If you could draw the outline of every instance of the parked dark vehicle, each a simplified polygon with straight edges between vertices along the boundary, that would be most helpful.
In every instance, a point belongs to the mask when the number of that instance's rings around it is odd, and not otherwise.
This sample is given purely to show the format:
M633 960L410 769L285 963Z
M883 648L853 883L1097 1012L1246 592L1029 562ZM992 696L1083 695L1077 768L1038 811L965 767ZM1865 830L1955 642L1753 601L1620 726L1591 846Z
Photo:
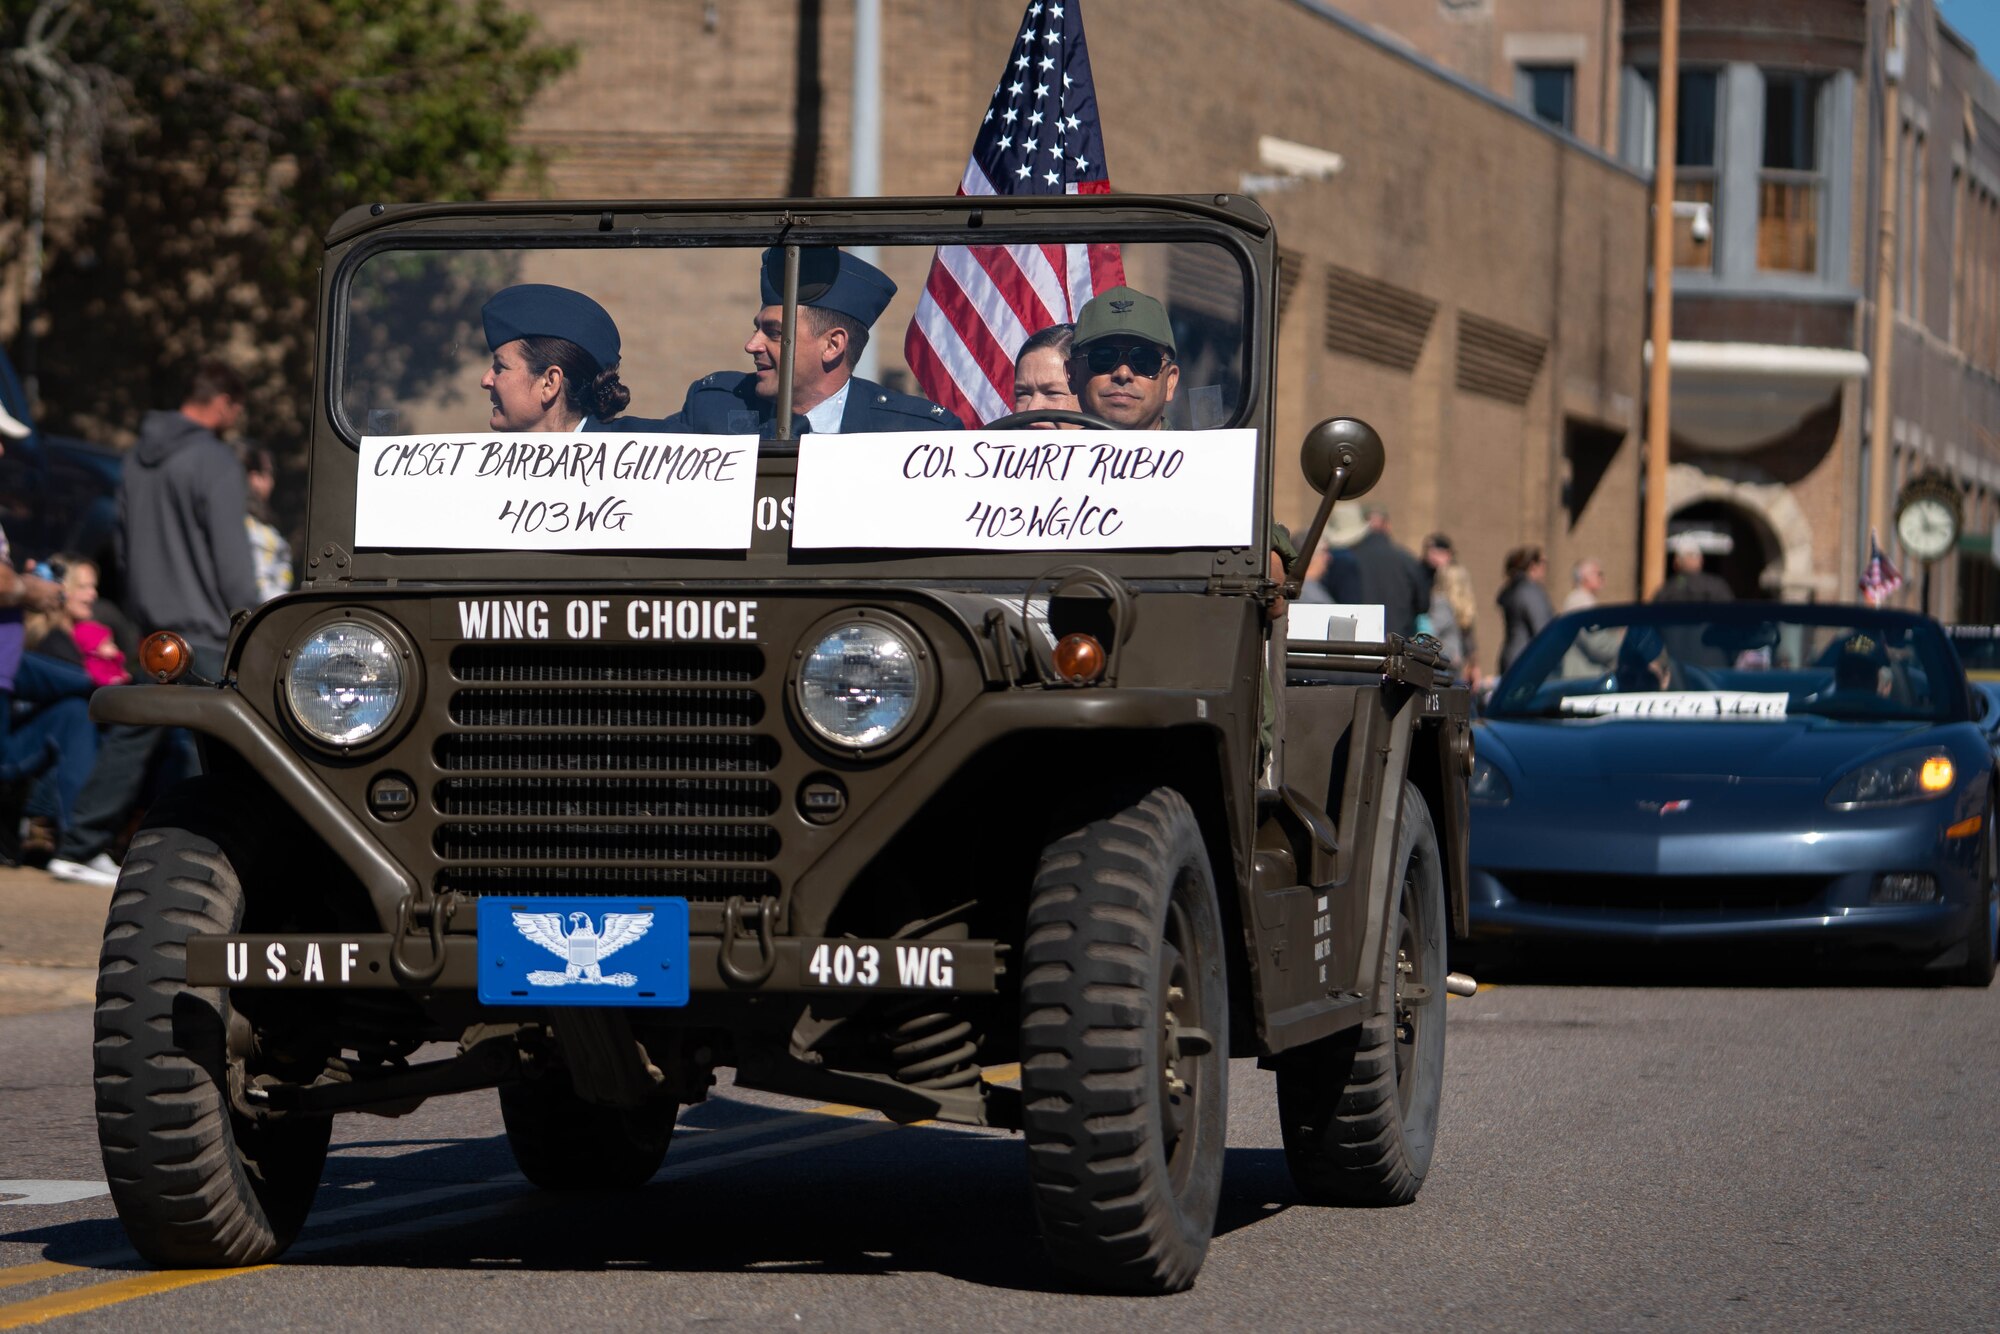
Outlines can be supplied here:
M35 426L12 363L0 352L0 401L14 418L31 429L26 439L7 439L0 460L0 520L17 555L39 558L64 551L91 557L108 592L116 585L116 497L123 455L115 448L71 437L46 434Z
M1468 702L1434 654L1409 643L1283 642L1268 551L1274 440L1276 239L1261 208L1237 198L1060 198L382 207L347 214L327 238L304 584L235 625L223 681L101 692L100 718L186 726L204 738L208 773L159 802L134 842L107 930L96 1046L100 1135L112 1194L133 1243L154 1264L257 1264L283 1252L311 1207L334 1113L402 1114L432 1095L498 1087L509 1141L527 1178L547 1188L636 1188L662 1164L679 1106L703 1100L722 1066L742 1085L929 1119L1021 1129L1041 1229L1055 1261L1103 1286L1148 1292L1187 1287L1202 1264L1220 1198L1230 1055L1275 1066L1288 1164L1309 1201L1393 1204L1413 1199L1430 1165L1443 1075L1446 932L1464 925ZM885 270L923 272L934 246L1006 243L1034 256L1117 252L1131 277L1205 274L1200 309L1173 307L1183 432L1119 436L1087 413L1009 415L976 431L801 436L791 428L792 354L773 359L776 435L758 446L755 402L741 402L745 434L689 437L634 419L570 435L495 435L511 364L480 335L480 305L493 291L548 276L598 299L624 336L619 375L650 412L678 406L692 370L661 351L695 341L734 357L764 272L769 344L796 347L806 291L828 292L829 246L876 245ZM1343 419L1313 429L1302 462L1326 501L1367 490L1384 465L1373 431ZM1208 533L1145 508L1134 482L1159 482ZM1105 371L1157 379L1166 367L1126 348ZM1049 506L1007 488L1075 483ZM428 1042L457 1043L456 1056L411 1064ZM887 375L909 373L878 329ZM1019 1061L1019 1090L984 1076Z
M1582 610L1554 621L1499 684L1475 730L1471 920L1475 950L1531 941L1810 944L1851 960L1888 959L1911 971L1983 987L1993 978L2000 905L1996 897L1995 762L1981 723L1990 705L1969 684L1940 627L1927 617L1854 605L1656 604ZM1576 669L1610 656L1611 668Z

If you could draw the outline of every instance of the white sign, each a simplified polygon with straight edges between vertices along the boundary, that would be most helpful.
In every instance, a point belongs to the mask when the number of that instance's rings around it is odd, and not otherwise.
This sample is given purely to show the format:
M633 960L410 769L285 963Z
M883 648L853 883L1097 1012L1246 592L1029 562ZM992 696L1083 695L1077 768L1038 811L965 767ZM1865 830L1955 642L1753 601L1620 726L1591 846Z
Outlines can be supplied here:
M838 435L810 433L799 439L792 540L795 548L1029 550L1179 549L1252 546L1257 452L1254 429L1208 431L1114 432L1037 430Z
M494 550L747 550L751 540L758 440L753 436L597 432L593 433L367 437L360 443L355 522L355 544L362 549L440 548Z
M1287 608L1287 636L1289 640L1320 641L1330 640L1385 643L1385 608L1379 604L1335 604L1292 601Z
M1670 692L1568 696L1561 700L1564 714L1676 720L1779 720L1787 716L1788 694L1781 692L1674 691Z

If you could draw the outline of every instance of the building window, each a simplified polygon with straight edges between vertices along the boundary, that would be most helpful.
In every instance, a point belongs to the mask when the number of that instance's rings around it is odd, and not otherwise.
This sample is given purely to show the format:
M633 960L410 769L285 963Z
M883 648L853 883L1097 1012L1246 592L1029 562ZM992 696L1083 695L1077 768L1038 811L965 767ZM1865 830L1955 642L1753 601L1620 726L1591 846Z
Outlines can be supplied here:
M1516 67L1516 97L1539 118L1566 131L1574 131L1575 94L1575 66L1570 64L1522 64Z
M1818 76L1766 71L1763 149L1759 181L1758 268L1771 271L1811 273L1818 271L1821 203L1824 171L1820 151L1820 102L1826 81Z
M1685 68L1678 73L1674 197L1678 206L1674 222L1673 262L1677 268L1711 270L1715 267L1714 239L1720 229L1717 214L1719 162L1720 71ZM1642 165L1651 170L1657 151L1657 70L1644 72L1647 96Z
M1920 324L1924 318L1924 269L1928 206L1928 145L1925 130L1907 121L1903 127L1898 166L1899 181L1897 207L1900 219L1897 229L1898 261L1896 308L1900 314Z

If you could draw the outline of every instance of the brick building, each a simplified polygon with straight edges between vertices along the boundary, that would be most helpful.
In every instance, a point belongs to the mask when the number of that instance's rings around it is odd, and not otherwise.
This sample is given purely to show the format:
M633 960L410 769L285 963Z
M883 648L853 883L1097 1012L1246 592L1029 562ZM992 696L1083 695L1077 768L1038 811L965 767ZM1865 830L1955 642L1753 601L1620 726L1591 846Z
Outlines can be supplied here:
M1647 185L1636 171L1318 0L1245 0L1225 6L1182 0L1140 6L1101 0L1085 5L1113 185L1122 192L1255 192L1276 220L1287 263L1280 333L1280 457L1321 417L1338 412L1369 418L1392 446L1392 467L1379 491L1406 545L1433 529L1449 530L1485 598L1497 588L1503 552L1522 542L1543 545L1557 570L1584 554L1604 560L1615 588L1634 588ZM580 45L581 63L533 112L526 134L549 158L544 190L566 197L840 194L847 178L851 6L810 1L755 9L693 0L546 0L536 8L551 32ZM886 0L883 192L947 193L955 187L993 80L1014 41L1022 5L933 0ZM891 271L904 290L878 325L887 380L922 277L921 256ZM1340 155L1340 169L1325 180L1289 175L1268 140ZM1294 469L1281 469L1280 515L1303 520L1314 500ZM713 347L667 358L695 373L717 367ZM1602 97L1577 92L1575 107L1588 125L1603 120Z

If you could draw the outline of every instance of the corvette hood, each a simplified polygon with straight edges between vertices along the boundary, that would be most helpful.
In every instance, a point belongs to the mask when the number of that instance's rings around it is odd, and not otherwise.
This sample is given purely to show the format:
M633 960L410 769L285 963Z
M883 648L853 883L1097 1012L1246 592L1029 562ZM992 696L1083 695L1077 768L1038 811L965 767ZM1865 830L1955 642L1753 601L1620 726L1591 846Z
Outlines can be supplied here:
M1652 779L1684 777L1741 782L1823 782L1853 762L1901 744L1920 744L1933 724L1904 722L1859 724L1818 718L1793 718L1776 721L1704 722L1605 719L1585 721L1485 720L1476 743L1483 754L1488 740L1497 741L1520 778L1562 783L1641 777Z

